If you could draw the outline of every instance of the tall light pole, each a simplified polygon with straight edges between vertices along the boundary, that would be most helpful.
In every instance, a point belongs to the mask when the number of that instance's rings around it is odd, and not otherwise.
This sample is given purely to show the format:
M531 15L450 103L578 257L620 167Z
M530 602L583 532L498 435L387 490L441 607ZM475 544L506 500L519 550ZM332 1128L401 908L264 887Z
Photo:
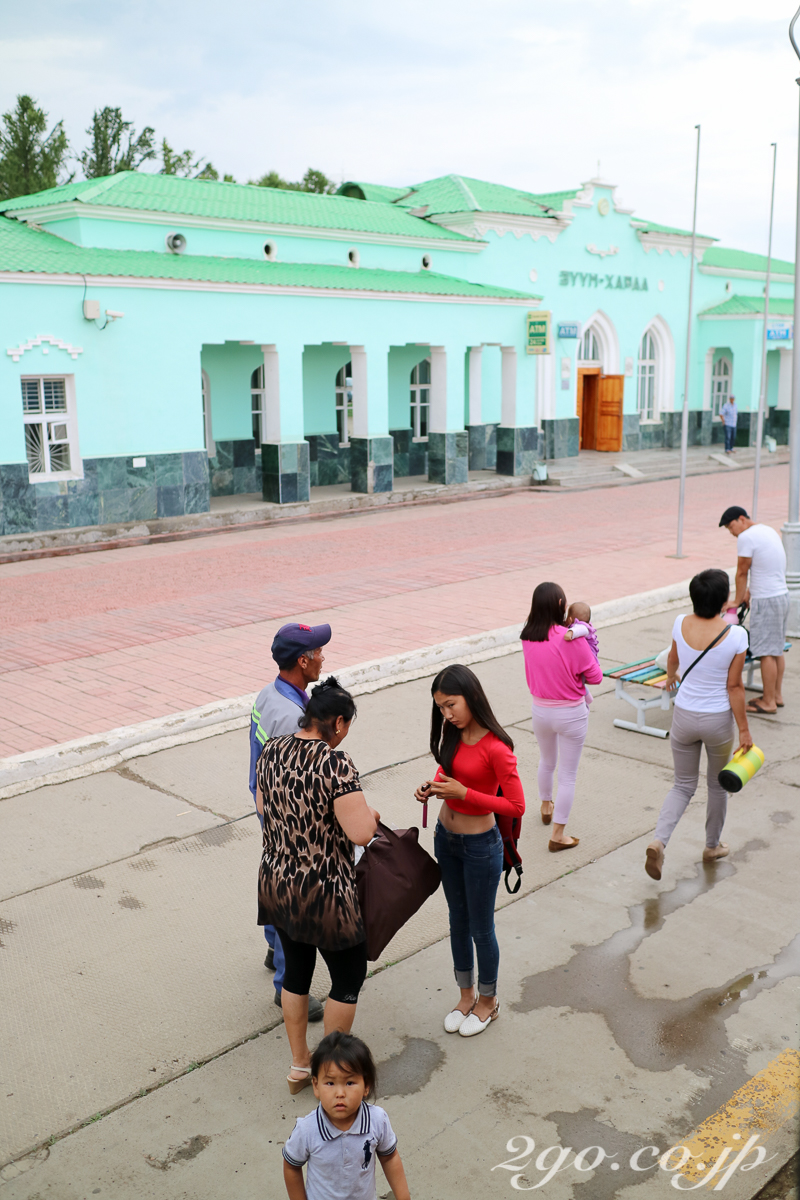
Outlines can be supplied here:
M756 450L753 497L751 517L753 521L757 520L760 468L767 386L767 334L769 310L772 244L777 150L776 143L772 143L773 157L772 183L765 296L765 307L762 343L761 380L757 425Z
M787 557L787 584L790 600L790 608L787 632L796 637L800 637L800 353L796 346L793 350L792 385L792 401L789 436L790 452L790 465L788 519L782 530ZM796 321L797 298L800 293L800 130L799 126L797 208L796 225L794 304ZM789 26L789 36L795 52L800 60L800 49L794 35L794 29L800 15L799 7Z
M676 558L684 557L682 549L688 443L688 409L691 360L691 341L693 318L693 288L695 269L696 219L697 209L699 172L700 138L701 128L699 124L695 126L697 133L695 183L689 278L689 290L686 353L686 365L681 428L681 457Z

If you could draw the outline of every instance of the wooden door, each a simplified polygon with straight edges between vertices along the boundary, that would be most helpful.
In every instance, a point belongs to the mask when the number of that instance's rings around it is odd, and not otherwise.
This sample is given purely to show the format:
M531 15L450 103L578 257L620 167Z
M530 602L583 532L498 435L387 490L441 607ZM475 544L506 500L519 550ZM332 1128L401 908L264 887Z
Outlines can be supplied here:
M600 368L580 368L578 372L577 407L577 414L579 421L579 449L595 449L597 423L598 383L600 375Z
M597 423L596 434L596 450L605 452L618 451L622 448L623 402L624 375L609 375L600 377L598 388Z

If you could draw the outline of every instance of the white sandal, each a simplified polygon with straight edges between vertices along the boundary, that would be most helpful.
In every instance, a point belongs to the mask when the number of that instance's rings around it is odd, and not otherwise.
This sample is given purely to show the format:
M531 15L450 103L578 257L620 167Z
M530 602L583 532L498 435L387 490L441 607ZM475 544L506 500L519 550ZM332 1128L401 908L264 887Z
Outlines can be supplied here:
M472 1011L467 1018L460 1026L458 1030L459 1034L464 1037L468 1037L475 1036L483 1032L492 1022L496 1020L499 1014L499 1000L496 1000L494 1007L487 1018L483 1021Z
M451 1033L458 1032L470 1013L465 1014L458 1009L454 1009L444 1018L444 1028L446 1032Z
M300 1079L294 1078L291 1075L287 1076L287 1081L291 1095L296 1095L311 1083L311 1068L299 1066L292 1064L290 1070L304 1073L304 1078Z

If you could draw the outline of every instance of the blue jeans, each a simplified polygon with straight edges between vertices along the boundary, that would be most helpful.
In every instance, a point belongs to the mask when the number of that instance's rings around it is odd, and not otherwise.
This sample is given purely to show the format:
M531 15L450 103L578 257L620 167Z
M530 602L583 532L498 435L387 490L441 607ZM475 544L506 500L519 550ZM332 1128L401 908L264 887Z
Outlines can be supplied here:
M469 835L452 833L437 821L434 842L434 851L440 867L443 888L449 909L450 936L456 984L461 988L473 987L475 982L473 943L477 952L478 968L478 991L481 996L496 996L499 965L499 949L495 933L494 911L497 888L502 874L503 856L502 840L496 826L484 833Z
M273 951L273 959L275 968L274 979L274 985L277 992L281 994L285 973L285 959L283 947L274 927L270 925L264 925L264 934L266 942ZM263 816L257 812L260 823L263 831Z
M725 451L729 452L733 449L736 432L736 426L730 426L726 424L724 427L725 445Z

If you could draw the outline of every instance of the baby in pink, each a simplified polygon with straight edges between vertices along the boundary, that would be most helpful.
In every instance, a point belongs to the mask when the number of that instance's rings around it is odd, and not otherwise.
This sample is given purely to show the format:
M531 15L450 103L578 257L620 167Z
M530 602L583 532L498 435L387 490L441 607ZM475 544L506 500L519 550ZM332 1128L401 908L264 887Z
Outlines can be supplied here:
M595 658L599 660L599 642L596 629L591 623L591 607L584 602L575 602L567 609L566 622L569 627L564 636L564 641L570 641L578 637L586 638L587 643ZM586 703L591 705L592 699L587 686L586 691Z

